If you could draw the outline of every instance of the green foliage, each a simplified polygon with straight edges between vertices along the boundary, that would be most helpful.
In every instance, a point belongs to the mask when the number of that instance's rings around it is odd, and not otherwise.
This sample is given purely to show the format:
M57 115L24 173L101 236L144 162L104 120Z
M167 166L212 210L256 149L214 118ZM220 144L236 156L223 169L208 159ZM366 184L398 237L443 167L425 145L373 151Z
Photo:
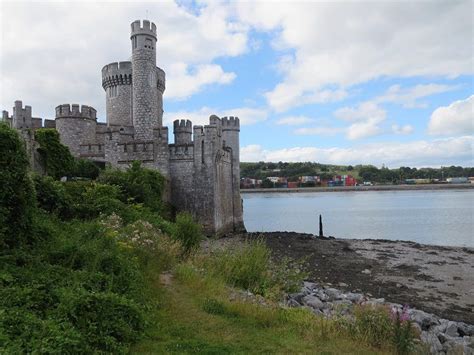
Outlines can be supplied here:
M39 229L49 237L30 249L18 249L12 252L0 254L0 337L5 353L43 352L50 353L68 353L73 349L79 353L106 352L124 352L130 343L137 340L146 325L145 310L150 303L146 298L145 293L146 284L140 262L136 257L133 249L124 247L115 239L106 234L102 225L96 221L90 222L75 221L68 223L61 222L44 214L37 220L42 224Z
M28 174L28 167L29 163L23 143L15 130L10 128L4 124L0 124L0 249L15 247L27 242L31 242L35 239L33 222L35 210L35 193L32 182Z
M139 337L145 326L145 320L141 309L133 301L115 293L109 292L92 293L85 291L80 292L66 292L61 295L62 301L58 311L87 341L90 349L109 352L113 353L126 351L126 345L136 341Z
M189 213L182 212L177 215L176 220L175 227L172 236L182 244L183 250L183 256L187 256L194 252L199 246L200 242L202 239L202 230L199 224L195 223L192 217Z
M140 203L154 211L159 212L162 208L162 203L161 199L165 181L163 177L158 171L148 169L141 167L140 162L134 161L130 168L124 171L110 169L105 171L100 175L99 180L101 183L118 186L122 194L121 197L123 202L136 203Z
M397 169L389 169L385 167L380 168L370 165L345 166L331 165L326 165L310 162L305 162L283 163L285 162L271 163L262 162L254 163L250 163L242 162L240 165L241 177L248 177L262 179L264 183L266 178L272 176L287 177L292 178L288 181L295 181L295 177L304 176L319 176L324 180L332 179L334 175L342 175L349 174L363 181L369 181L379 183L402 183L406 179L420 178L423 179L437 179L441 180L450 177L465 177L474 176L474 167L464 167L458 166L442 167L438 169L430 168L419 168L401 167ZM267 182L265 187L274 187Z
M67 193L66 189L63 183L59 182L48 176L43 177L36 174L33 178L38 206L45 211L56 215L64 219L70 218L73 216L72 205L72 199Z
M412 352L415 346L415 341L416 335L411 321L406 317L404 317L408 319L402 319L398 310L394 319L393 320L393 331L392 342L395 348L397 354L403 355L408 354Z
M39 144L40 146L38 150L42 160L43 166L47 174L55 179L70 175L74 167L75 163L74 158L71 154L68 147L60 143L59 133L54 129L39 129L35 131L35 139Z
M355 308L355 322L354 326L355 334L365 341L374 346L380 346L390 339L392 334L392 323L388 309L385 307L381 307L361 306Z
M91 179L95 179L99 176L100 172L100 168L93 162L89 160L83 159L76 159L74 162L70 175L74 177L79 177Z
M272 261L271 257L271 253L263 240L255 240L244 243L240 248L220 250L214 253L205 263L206 270L211 273L224 279L227 283L250 291L256 294L277 298L283 292L295 292L301 284L306 275L301 266L292 264L289 259L285 259L281 260L277 263Z

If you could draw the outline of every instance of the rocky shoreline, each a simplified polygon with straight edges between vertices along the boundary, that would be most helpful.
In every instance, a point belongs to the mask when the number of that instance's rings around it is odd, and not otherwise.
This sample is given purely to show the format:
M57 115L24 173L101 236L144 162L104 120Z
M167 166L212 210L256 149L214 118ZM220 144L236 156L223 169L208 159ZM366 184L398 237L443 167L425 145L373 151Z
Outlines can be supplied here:
M309 275L300 292L288 295L284 305L291 307L305 307L325 317L350 317L354 305L383 305L395 310L408 306L408 314L420 334L420 339L432 354L474 354L474 248L425 245L407 241L338 239L330 237L319 238L313 235L291 232L264 232L233 235L214 241L214 247L232 247L246 240L258 238L263 239L276 258L287 257L297 260L305 260L305 267Z
M386 302L384 298L372 298L361 293L353 292L344 292L339 289L329 286L325 286L312 282L305 282L300 292L288 295L286 305L290 307L302 307L307 308L316 314L329 318L345 317L350 322L354 306L361 305L388 306L392 311L394 315L397 312L401 313L403 308L401 304ZM474 325L469 324L462 322L457 322L444 319L417 309L409 308L407 311L409 318L420 334L420 339L426 346L429 350L431 354L474 354Z
M474 324L474 248L435 246L402 241L317 238L313 235L290 232L244 233L236 238L263 238L276 257L287 257L306 261L306 268L310 275L309 279L324 286L336 287L342 285L341 290L363 293L369 297L383 298L390 302L401 304L427 312L449 320Z

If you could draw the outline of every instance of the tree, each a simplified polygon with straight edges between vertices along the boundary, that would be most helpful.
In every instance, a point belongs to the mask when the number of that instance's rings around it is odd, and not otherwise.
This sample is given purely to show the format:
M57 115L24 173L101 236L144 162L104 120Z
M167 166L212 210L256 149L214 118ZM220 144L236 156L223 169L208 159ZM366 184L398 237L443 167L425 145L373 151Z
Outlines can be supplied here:
M0 237L0 249L5 248L12 248L27 242L31 242L34 235L34 224L33 220L36 207L36 201L35 192L32 181L29 175L29 162L23 142L16 131L4 124L0 124Z

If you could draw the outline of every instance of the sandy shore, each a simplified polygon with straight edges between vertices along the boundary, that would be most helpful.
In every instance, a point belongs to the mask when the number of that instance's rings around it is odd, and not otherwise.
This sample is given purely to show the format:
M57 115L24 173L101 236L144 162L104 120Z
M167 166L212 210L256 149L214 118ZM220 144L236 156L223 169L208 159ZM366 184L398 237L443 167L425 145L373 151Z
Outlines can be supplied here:
M294 188L269 188L247 189L240 189L241 193L297 193L306 192L338 192L361 191L399 191L422 190L439 190L462 189L474 189L474 184L437 184L415 185L387 185L365 186L353 186L355 187L347 186L334 187Z
M362 292L375 297L382 297L391 302L405 304L448 319L474 324L474 248L447 247L424 245L412 242L380 240L328 239L318 239L308 234L285 232L273 232L271 233L251 233L225 238L221 242L236 242L249 238L262 237L276 256L288 256L295 259L306 258L311 280L349 291Z

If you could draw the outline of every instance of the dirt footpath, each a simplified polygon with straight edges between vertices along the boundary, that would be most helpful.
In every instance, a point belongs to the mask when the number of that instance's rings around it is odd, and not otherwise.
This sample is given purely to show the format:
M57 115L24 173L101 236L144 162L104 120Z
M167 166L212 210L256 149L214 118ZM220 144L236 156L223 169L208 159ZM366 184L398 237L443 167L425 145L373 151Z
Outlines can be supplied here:
M294 258L307 258L308 268L312 280L331 285L337 288L370 294L374 297L382 297L391 302L408 305L450 320L461 321L474 324L474 248L447 247L424 245L412 242L379 240L323 239L317 239L313 235L287 232L274 232L270 233L250 233L236 237L239 239L263 237L276 256L288 256Z

